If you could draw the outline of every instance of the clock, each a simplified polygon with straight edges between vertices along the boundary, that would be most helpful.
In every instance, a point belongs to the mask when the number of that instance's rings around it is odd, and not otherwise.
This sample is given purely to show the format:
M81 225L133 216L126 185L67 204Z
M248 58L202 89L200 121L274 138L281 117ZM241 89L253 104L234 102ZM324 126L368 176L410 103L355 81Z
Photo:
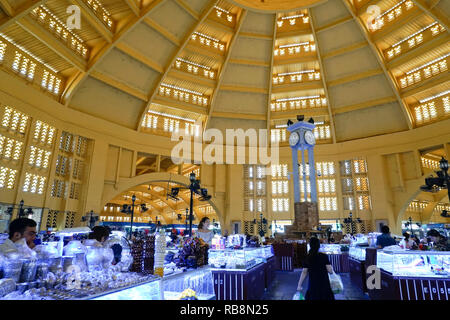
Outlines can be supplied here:
M294 146L299 142L300 138L297 132L293 132L290 134L289 141L290 146Z
M312 131L305 131L304 136L305 141L310 145L314 145L315 143L315 137Z

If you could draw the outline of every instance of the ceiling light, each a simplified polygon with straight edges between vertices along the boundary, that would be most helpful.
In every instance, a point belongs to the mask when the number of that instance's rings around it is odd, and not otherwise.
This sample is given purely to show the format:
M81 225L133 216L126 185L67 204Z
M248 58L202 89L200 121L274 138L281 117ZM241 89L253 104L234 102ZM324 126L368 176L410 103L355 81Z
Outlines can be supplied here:
M437 22L435 22L423 28L400 41L392 45L391 47L394 47L404 42L420 33L428 29L429 28L433 27L435 25L439 23Z
M311 73L315 72L315 70L306 70L304 71L291 72L285 73L281 73L277 75L279 76L294 75L298 74Z
M445 91L430 97L420 100L418 101L421 103L427 102L431 100L435 99L448 94L450 93L450 90L447 90Z
M303 42L301 43L297 43L293 44L283 45L279 46L279 48L283 48L294 47L304 45L308 45L311 43L309 42Z
M199 92L195 91L194 91L187 89L172 85L163 83L161 83L161 86L163 86L178 90L185 92L191 93L194 94L201 96L203 96L203 94Z
M445 54L445 55L435 59L419 67L413 69L406 73L408 75L426 67L434 63L444 59L450 56L450 53Z
M155 111L149 110L148 109L148 113L159 115L171 118L182 120L189 122L195 123L196 121L191 119L178 116L168 114Z
M296 100L309 99L319 98L321 96L317 95L313 95L315 96L309 96L297 97L289 98L277 99L276 102L292 101Z
M205 69L209 70L212 68L199 64L198 64L194 62L189 61L182 58L177 58L177 60L184 62L188 64L194 65Z
M293 19L297 18L302 17L305 15L303 14L299 14L301 15L296 15L283 17L281 18L282 20Z

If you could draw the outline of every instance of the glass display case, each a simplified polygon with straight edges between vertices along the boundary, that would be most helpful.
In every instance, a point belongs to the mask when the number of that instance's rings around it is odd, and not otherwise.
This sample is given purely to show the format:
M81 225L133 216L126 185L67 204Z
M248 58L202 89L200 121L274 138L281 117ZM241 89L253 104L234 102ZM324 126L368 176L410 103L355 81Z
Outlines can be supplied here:
M263 254L263 248L246 248L244 249L234 249L216 250L210 249L208 259L209 265L214 268L229 269L234 269L247 270L251 268L260 263L264 262Z
M262 254L262 258L267 259L274 256L274 254L273 247L270 245L268 245L261 248Z
M201 268L194 270L164 277L162 281L163 299L166 300L210 300L215 299L215 295L213 277L210 267L201 267ZM196 299L192 299L191 294L194 294Z
M422 277L445 278L450 277L450 252L430 251L417 251L407 250L397 251L377 250L377 267L390 273L394 276L415 277Z
M361 261L365 261L366 251L366 247L355 246L351 246L349 249L349 256L354 259L357 260Z
M345 244L321 244L319 251L320 252L322 252L326 254L340 254L344 252L348 252L349 250L349 246ZM309 244L308 246L308 252L309 250Z
M106 292L94 297L89 297L89 300L162 300L162 287L160 279L154 279L149 282L127 288L124 288L114 292Z

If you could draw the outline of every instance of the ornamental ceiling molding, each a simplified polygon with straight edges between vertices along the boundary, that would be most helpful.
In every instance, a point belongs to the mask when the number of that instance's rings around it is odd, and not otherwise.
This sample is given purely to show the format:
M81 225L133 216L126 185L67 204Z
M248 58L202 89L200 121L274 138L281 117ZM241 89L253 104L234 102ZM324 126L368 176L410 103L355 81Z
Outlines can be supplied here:
M230 0L231 3L249 10L254 11L261 13L276 13L283 12L296 11L302 9L309 8L326 2L329 0Z

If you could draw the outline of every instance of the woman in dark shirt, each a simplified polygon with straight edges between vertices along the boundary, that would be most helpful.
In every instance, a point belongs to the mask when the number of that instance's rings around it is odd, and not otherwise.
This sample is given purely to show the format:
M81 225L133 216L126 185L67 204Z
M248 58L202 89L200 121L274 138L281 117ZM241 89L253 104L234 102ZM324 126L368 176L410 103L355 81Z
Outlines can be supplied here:
M328 273L332 274L334 272L327 255L319 252L320 244L320 240L314 237L310 239L310 249L307 258L306 266L303 270L299 281L297 291L302 291L302 285L307 275L309 274L309 282L308 289L305 296L305 300L334 300L334 295L331 289Z

